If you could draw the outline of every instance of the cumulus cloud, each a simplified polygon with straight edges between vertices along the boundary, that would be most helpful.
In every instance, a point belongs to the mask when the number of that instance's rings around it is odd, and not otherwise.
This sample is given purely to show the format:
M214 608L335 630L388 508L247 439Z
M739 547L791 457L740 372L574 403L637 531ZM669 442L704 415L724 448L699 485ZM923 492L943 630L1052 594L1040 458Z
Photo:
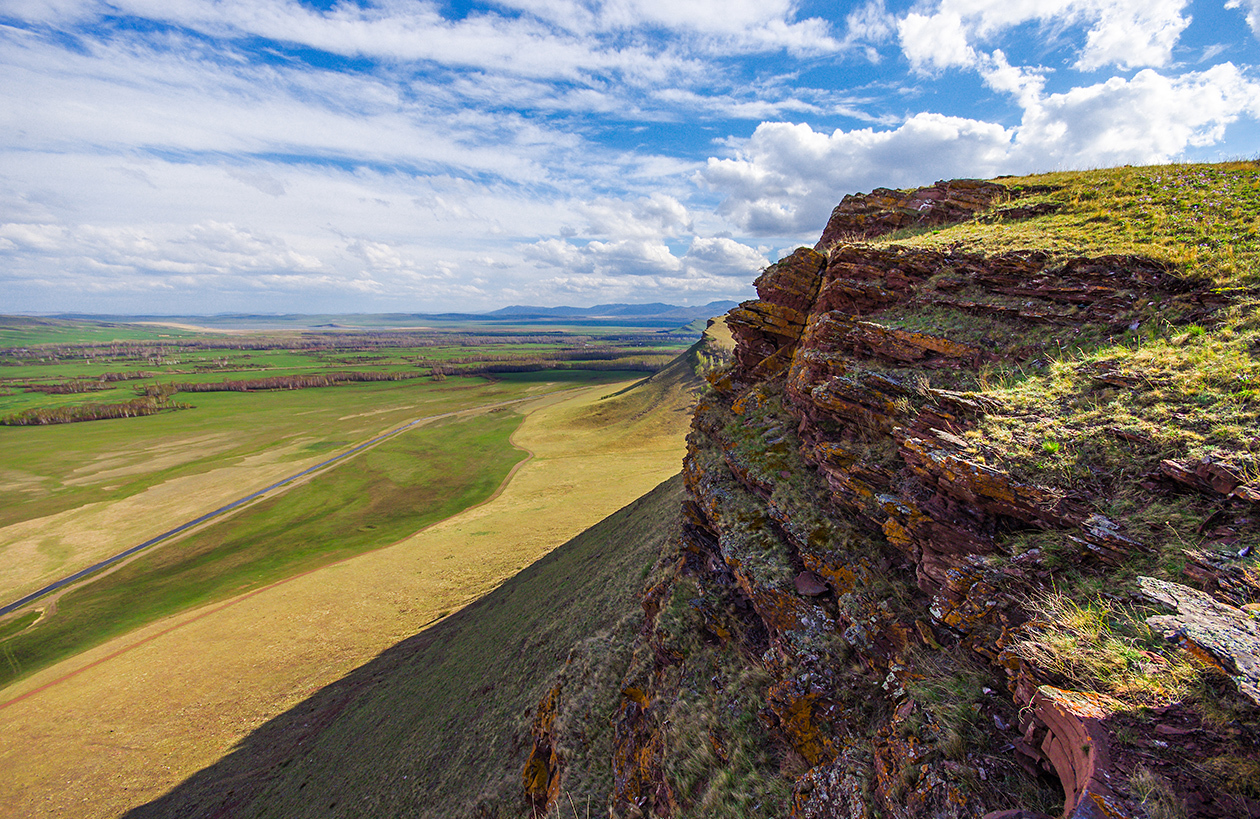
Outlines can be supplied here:
M769 263L764 248L756 249L727 237L695 237L686 251L679 255L674 254L666 244L648 239L581 243L558 239L547 239L522 248L521 253L541 268L555 268L557 274L541 282L559 298L641 300L644 293L652 293L654 299L675 299L692 302L750 295L753 278Z
M733 159L710 158L701 179L727 195L719 211L753 235L786 236L818 231L840 194L884 186L917 185L950 175L989 176L1001 171L1013 134L998 124L936 114L917 114L894 130L866 129L820 133L805 124L762 123L748 140L740 144Z
M757 249L725 237L696 237L682 259L684 268L693 276L714 277L730 277L751 281L751 277L768 264L764 249Z
M610 242L594 241L582 244L560 239L547 239L521 248L525 257L539 264L594 276L646 276L673 273L681 269L680 263L666 244L649 239L623 239Z
M898 22L898 33L903 52L915 70L928 71L975 65L980 58L976 45L1020 25L1033 22L1045 25L1088 25L1088 30L1075 67L1088 72L1111 64L1130 69L1145 66L1162 67L1171 63L1173 48L1191 19L1183 13L1189 0L941 0L933 10L911 13Z
M578 206L578 210L585 216L587 223L586 234L598 236L618 235L639 238L649 238L672 237L692 233L694 229L693 220L686 207L674 197L660 192L654 192L649 196L630 201L605 198Z
M803 124L763 123L746 142L738 143L734 158L711 158L700 176L727 196L719 211L754 235L783 236L815 233L841 195L880 186L914 186L957 175L982 177L1060 167L1168 161L1190 147L1214 144L1223 137L1225 127L1242 116L1260 117L1260 84L1229 62L1205 70L1169 78L1147 68L1128 80L1117 78L1055 94L1043 94L1038 78L1017 72L1001 75L1007 67L997 64L994 83L1018 89L1026 105L1022 121L1014 129L978 120L919 113L895 129L836 130L827 135Z
M1149 69L1138 72L1130 81L1115 77L1106 82L1044 97L1027 108L1011 156L1025 162L1041 156L1043 162L1068 162L1098 165L1166 161L1190 147L1209 145L1222 139L1226 126L1243 115L1260 116L1260 82L1250 79L1231 63L1224 63L1203 71L1170 78Z

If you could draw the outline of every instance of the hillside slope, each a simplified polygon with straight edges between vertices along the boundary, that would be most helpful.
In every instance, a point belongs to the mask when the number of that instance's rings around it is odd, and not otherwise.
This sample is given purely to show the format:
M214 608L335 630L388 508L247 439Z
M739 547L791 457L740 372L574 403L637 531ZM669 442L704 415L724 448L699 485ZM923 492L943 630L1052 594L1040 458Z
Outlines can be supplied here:
M1260 430L1259 187L1255 163L1132 168L984 182L957 180L914 191L881 190L840 203L815 250L804 248L767 269L757 282L759 297L730 312L737 359L697 409L685 465L687 522L670 571L645 590L646 621L615 717L613 816L979 817L1232 817L1260 815L1260 563Z
M612 709L641 612L637 596L645 575L677 528L681 481L675 479L547 556L475 604L448 616L248 735L229 756L186 781L163 798L135 811L139 816L368 815L468 816L528 811L521 793L521 769L529 752L532 709L544 693L562 681L567 698L561 716L578 724ZM706 367L729 357L729 333L716 328L663 371L616 394L561 404L549 410L545 427L532 427L529 446L549 454L542 472L561 486L587 475L604 479L617 474L624 488L638 478L606 469L584 472L588 465L620 455L630 463L659 448L676 465L681 457L679 445ZM609 794L610 732L597 726L582 740L594 765L588 772L569 754L570 793L599 806ZM515 515L534 517L517 525L518 539L528 542L537 526L554 527L566 513L545 496L528 492L514 502ZM503 558L494 552L495 524L481 517L465 527L475 535L458 541L461 551L484 550L479 559L489 566ZM570 498L594 498L589 488L575 488Z
M159 800L128 813L129 817L283 816L288 817L379 816L474 817L498 808L522 808L521 775L533 706L554 684L563 683L570 702L562 717L583 723L591 713L611 710L638 618L637 592L646 573L677 526L682 481L676 477L532 565L487 596L398 645L254 732L228 757L196 775ZM577 796L601 803L610 789L607 772L575 775ZM609 757L611 736L607 724L591 718L586 741Z

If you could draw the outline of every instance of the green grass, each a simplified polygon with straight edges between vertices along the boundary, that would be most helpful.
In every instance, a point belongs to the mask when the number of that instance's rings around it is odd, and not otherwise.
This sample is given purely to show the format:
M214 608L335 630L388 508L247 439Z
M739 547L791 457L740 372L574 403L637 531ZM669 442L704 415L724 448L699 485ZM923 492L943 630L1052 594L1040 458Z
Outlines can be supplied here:
M879 242L987 253L1033 249L1048 252L1054 257L1138 254L1173 263L1188 276L1224 288L1255 287L1260 281L1260 168L1254 160L1207 165L1177 164L1053 173L996 180L1018 192L1030 186L1047 186L1055 189L1021 198L1018 204L1051 203L1061 207L1056 213L1020 222L991 218L950 227L887 237Z
M525 453L510 446L508 439L521 417L507 410L482 416L421 427L396 436L335 469L176 542L156 547L129 564L61 597L55 612L33 629L3 641L6 666L0 666L0 685L167 615L255 589L288 576L394 542L488 497Z
M1151 613L1129 609L1100 598L1081 603L1057 593L1046 593L1032 602L1033 622L1015 648L1017 654L1060 684L1081 690L1103 693L1131 707L1164 705L1188 699L1195 694L1198 669L1184 652L1168 650L1165 640L1145 623L1144 617Z
M518 391L496 388L482 379L451 379L441 384L402 382L357 384L342 388L254 393L205 393L192 397L197 408L142 418L40 427L0 427L0 447L6 454L1 476L14 484L0 490L0 526L92 503L127 497L164 481L239 463L242 459L318 440L359 440L413 418L513 397ZM171 453L171 463L152 465L162 453ZM97 477L98 465L108 466Z
M240 463L247 459L285 451L284 461L308 456L307 445L321 441L359 441L415 418L520 397L539 384L555 382L558 386L607 383L626 376L616 372L564 371L514 374L509 380L454 376L442 382L416 381L347 384L332 388L248 393L222 392L179 396L196 407L147 417L38 427L0 427L0 450L6 454L0 469L0 527L93 503L126 498L162 482Z
M38 619L41 615L41 611L36 610L26 612L15 617L0 624L0 642L24 630Z
M579 817L602 815L610 788L611 727L633 636L643 619L638 597L640 582L676 530L682 495L681 479L674 478L536 562L482 599L390 649L243 739L230 755L129 816L215 815L311 817L343 814L455 818L529 816L529 809L521 797L521 773L532 744L529 734L534 709L553 684L562 686L557 724L564 727L562 813L575 806Z

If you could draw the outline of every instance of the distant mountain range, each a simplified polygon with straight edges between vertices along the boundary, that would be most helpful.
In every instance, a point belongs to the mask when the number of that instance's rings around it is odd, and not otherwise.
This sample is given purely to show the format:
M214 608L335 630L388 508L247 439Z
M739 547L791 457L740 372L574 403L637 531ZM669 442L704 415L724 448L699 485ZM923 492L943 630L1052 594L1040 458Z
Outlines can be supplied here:
M482 315L486 317L499 317L512 319L525 318L646 318L675 319L686 322L700 318L707 318L723 314L738 304L732 301L714 301L702 306L684 307L662 303L632 304L617 303L596 305L588 308L562 306L558 307L510 306Z
M458 322L537 325L558 324L586 326L612 325L662 329L670 329L724 314L737 305L735 301L715 301L704 305L687 307L662 303L632 304L619 303L580 307L563 306L553 307L515 305L484 313L435 313L325 314L255 314L237 313L195 316L187 315L99 315L76 313L54 314L43 318L99 321L120 323L141 322L177 323L209 328L263 329L374 328L406 327L437 322Z

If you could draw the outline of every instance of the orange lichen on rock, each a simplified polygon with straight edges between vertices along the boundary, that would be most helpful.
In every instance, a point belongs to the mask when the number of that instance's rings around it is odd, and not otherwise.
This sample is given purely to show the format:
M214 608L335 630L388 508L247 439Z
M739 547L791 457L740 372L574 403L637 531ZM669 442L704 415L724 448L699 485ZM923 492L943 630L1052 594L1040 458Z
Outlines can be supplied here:
M522 783L526 799L537 809L546 812L559 796L560 776L560 760L554 744L553 730L558 708L561 684L556 684L543 698L538 705L531 729L533 745L522 774Z

